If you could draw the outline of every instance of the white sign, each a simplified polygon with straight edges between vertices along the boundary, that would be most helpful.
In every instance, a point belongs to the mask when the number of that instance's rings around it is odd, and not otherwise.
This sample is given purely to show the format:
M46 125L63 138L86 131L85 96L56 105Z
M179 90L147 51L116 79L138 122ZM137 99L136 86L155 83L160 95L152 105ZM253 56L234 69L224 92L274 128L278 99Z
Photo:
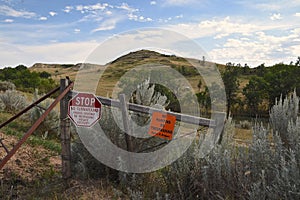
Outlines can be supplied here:
M79 127L90 127L94 125L100 118L101 114L101 107L102 105L95 95L87 93L78 93L77 95L72 98L69 102L68 109L68 115L75 125Z

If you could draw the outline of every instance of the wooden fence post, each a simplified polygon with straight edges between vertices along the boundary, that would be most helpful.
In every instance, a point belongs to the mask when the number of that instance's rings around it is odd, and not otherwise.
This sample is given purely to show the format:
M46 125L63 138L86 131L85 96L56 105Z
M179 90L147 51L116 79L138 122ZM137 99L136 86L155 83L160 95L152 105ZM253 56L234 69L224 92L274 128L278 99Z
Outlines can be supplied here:
M70 178L71 176L71 151L70 140L71 136L70 129L70 121L67 115L68 111L68 95L66 95L60 102L60 133L62 152L61 151L62 165L62 178L66 180ZM66 79L61 79L60 82L60 92L62 93L68 85L69 83L70 82Z
M131 130L129 118L128 108L125 97L125 94L119 94L120 107L122 114L123 123L125 132L125 139L127 146L127 151L128 151L132 152L133 150L132 138L131 134Z

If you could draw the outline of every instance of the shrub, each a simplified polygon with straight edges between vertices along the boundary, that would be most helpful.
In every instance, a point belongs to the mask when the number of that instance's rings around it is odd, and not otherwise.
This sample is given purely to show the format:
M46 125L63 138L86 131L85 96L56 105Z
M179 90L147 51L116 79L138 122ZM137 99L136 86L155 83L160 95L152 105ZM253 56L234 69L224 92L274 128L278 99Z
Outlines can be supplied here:
M73 169L79 177L102 177L105 175L102 173L97 173L97 171L107 171L108 168L103 165L92 156L89 153L84 147L84 146L77 135L76 138L72 145L72 157ZM114 119L113 112L120 112L118 108L111 108L103 106L102 109L100 124L102 129L107 136L114 144L123 149L127 149L127 145L125 137L126 134L119 128ZM167 98L159 93L155 91L155 85L151 85L149 79L148 79L138 86L134 95L131 99L131 103L132 102L139 104L148 106L153 105L160 105L160 109L167 105ZM130 141L134 147L133 152L139 152L144 150L161 140L157 138L153 137L150 139L143 139L130 137ZM110 173L109 175L112 179L116 179L126 185L132 180L132 175L127 173L119 172L113 169L109 169ZM149 116L145 114L129 113L131 115L129 117L137 124L141 126L148 123L150 120ZM138 127L131 127L134 129L138 129ZM122 122L121 118L117 121ZM122 116L121 114L116 116ZM96 174L99 176L93 176Z
M240 121L240 124L241 128L246 129L251 129L252 125L251 127L251 122L250 122L247 120L242 120L244 121Z
M16 88L16 87L13 83L6 81L0 81L0 91L13 90L17 89Z
M295 123L297 119L297 117L299 110L299 97L297 97L296 92L295 90L294 92L289 99L288 98L282 99L282 97L277 101L276 99L275 105L271 108L270 115L270 123L273 129L274 133L278 133L280 136L285 145L289 145L289 140L288 129L289 123Z
M7 90L3 93L0 93L0 101L2 105L2 109L6 112L14 114L25 108L27 103L26 98L20 92L13 90Z
M58 135L59 121L59 117L57 112L53 109L48 115L45 119L39 126L36 130L35 133L41 135L45 138L49 136L52 138L56 138ZM37 106L31 109L30 112L30 119L31 123L33 123L38 120L45 111L50 105L53 100L51 99L46 99ZM39 90L35 90L33 101L35 101L39 98L38 91Z
M131 174L113 171L107 171L110 175L114 174L118 179L119 187L123 189L133 199L216 199L300 199L300 119L297 115L299 110L299 98L294 95L278 102L271 110L271 116L270 120L272 129L264 127L262 124L255 124L253 128L253 141L247 146L242 146L236 145L233 141L233 137L235 129L235 124L231 122L230 117L226 124L222 142L218 145L204 158L200 157L200 153L202 141L205 135L201 133L199 139L194 141L186 153L179 159L170 165L158 171L146 174ZM123 137L110 121L105 121L107 130L111 130L111 135L115 134L114 138L117 142L118 134L123 142ZM86 162L86 156L81 154L85 169L90 165L95 166ZM110 117L110 114L106 114L105 117ZM98 164L95 169L100 169ZM76 152L82 152L81 149Z

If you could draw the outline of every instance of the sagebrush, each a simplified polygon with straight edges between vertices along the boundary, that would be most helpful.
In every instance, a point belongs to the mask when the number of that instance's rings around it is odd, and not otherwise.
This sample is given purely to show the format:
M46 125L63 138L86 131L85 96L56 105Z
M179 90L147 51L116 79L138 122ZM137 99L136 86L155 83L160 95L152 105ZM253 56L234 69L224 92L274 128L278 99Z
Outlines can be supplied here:
M118 187L132 199L247 199L300 199L300 130L299 105L299 98L294 94L278 101L270 111L270 126L265 126L258 122L251 128L253 135L253 141L248 145L240 145L235 143L233 138L235 130L235 123L229 118L226 123L224 130L222 142L218 145L204 158L200 157L201 141L205 135L200 132L200 137L194 141L188 150L180 159L168 166L155 172L144 174L130 174L122 172L117 172L100 165L96 165L89 163L88 159L92 160L92 158L81 153L79 156L84 166L83 168L89 170L93 165L93 170L101 170L107 175L103 175L111 178ZM121 130L117 130L115 125L110 122L106 126L114 136L110 138L120 142L117 143L125 148L124 135ZM78 150L75 152L83 152L83 150ZM106 117L111 114L105 113Z

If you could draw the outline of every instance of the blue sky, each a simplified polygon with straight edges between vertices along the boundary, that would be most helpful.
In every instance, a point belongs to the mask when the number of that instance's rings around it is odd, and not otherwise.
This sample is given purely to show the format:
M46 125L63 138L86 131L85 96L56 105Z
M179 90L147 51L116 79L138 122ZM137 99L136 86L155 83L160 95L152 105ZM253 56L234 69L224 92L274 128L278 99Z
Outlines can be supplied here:
M102 42L113 36L127 31L145 27L154 27L168 29L182 34L198 43L208 55L210 61L226 64L228 62L246 64L255 67L260 64L271 65L280 62L288 63L296 60L300 53L300 0L283 0L269 1L265 0L259 1L234 0L230 1L224 0L124 0L105 1L85 0L38 0L0 0L0 68L10 66L14 67L19 64L24 64L29 67L38 62L47 63L81 63Z

